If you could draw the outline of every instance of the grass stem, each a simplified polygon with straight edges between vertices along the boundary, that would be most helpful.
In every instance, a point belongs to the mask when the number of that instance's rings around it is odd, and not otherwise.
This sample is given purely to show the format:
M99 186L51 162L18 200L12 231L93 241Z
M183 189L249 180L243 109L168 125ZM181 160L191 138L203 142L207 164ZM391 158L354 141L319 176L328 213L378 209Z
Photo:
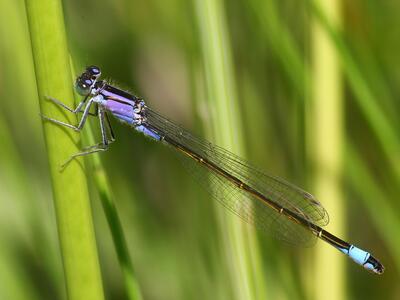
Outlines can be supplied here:
M313 98L307 125L310 142L310 155L314 168L314 193L323 200L323 204L334 218L330 230L342 237L344 232L344 222L343 193L341 187L342 165L342 152L344 141L342 78L335 46L329 38L326 32L316 21L312 23L312 32L313 94ZM323 243L319 243L316 250L316 270L315 277L320 278L330 278L330 280L322 283L315 290L316 298L337 299L343 299L345 291L344 257L340 256L327 245ZM340 27L340 0L314 0L320 3L321 8L326 12L333 24Z
M212 114L212 128L209 132L209 136L213 136L216 143L236 153L244 154L244 144L241 123L240 109L236 94L236 89L234 79L234 69L232 65L232 57L226 21L224 11L223 1L217 0L198 0L196 8L198 15L198 21L201 37L201 42L205 67L209 106ZM237 299L260 299L265 298L265 286L263 278L262 264L257 237L254 230L245 224L234 215L226 215L225 212L219 214L222 222L225 252L228 257L232 283Z
M74 160L64 171L60 173L60 164L73 154L79 151L79 134L70 131L45 121L44 126L44 133L51 175L59 238L64 270L68 299L91 299L96 300L104 298L99 264L91 213L90 203L84 169L81 160ZM61 2L56 0L45 0L41 1L25 0L30 34L41 112L45 115L76 125L77 120L73 115L65 113L53 104L46 100L44 96L51 96L61 100L67 105L73 107L74 101L69 63L69 56L65 32Z

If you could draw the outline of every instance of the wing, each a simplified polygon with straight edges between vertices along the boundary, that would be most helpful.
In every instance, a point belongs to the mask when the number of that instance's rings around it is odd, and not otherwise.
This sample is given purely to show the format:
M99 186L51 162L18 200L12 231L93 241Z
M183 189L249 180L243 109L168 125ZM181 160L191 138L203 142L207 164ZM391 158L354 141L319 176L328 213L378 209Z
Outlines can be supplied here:
M317 199L310 194L280 178L269 175L252 166L247 161L232 153L205 140L195 137L184 129L147 107L145 110L146 124L157 131L161 136L165 136L178 143L210 162L216 165L226 172L235 177L277 204L301 216L310 223L320 226L325 226L329 221L328 214ZM227 178L216 172L212 172L202 164L198 163L186 155L182 155L181 159L186 167L208 192L224 206L247 222L267 233L271 233L277 238L292 244L312 244L316 238L311 231L286 217L267 205L245 190L239 188Z

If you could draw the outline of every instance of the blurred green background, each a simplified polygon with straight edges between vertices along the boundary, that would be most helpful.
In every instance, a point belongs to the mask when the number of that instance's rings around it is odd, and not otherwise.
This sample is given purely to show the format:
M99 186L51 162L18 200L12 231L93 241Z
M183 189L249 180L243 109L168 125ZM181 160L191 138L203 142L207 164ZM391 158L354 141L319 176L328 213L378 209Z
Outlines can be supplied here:
M221 85L227 87L236 100L231 103L240 114L239 123L242 155L264 170L287 179L316 195L329 212L331 221L327 229L374 254L387 268L381 277L370 274L321 241L313 249L287 246L262 233L241 228L245 252L236 251L237 241L232 243L232 227L223 222L225 212L189 177L172 151L114 122L117 140L108 152L101 155L122 224L137 281L144 299L400 299L400 217L398 196L400 192L400 124L397 115L400 111L400 55L400 3L396 1L298 1L254 0L216 1L214 11L202 1L68 0L63 3L69 50L77 74L86 65L95 64L101 67L106 79L146 99L148 105L195 133L218 142L218 134L210 128L219 123L212 104L221 100L211 98ZM0 0L0 274L0 299L66 299L64 280L51 189L51 184L39 110L33 60L24 0ZM131 299L125 285L110 231L89 167L87 173L104 289L107 299ZM219 51L227 61L229 84L210 66L212 51ZM221 43L214 42L215 33L222 33ZM98 139L97 122L92 123Z

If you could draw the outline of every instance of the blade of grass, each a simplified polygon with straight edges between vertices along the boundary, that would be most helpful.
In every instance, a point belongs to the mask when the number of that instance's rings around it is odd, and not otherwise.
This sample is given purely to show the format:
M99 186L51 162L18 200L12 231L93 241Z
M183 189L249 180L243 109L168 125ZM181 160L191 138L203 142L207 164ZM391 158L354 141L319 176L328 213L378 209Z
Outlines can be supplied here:
M313 93L312 102L307 119L308 135L310 139L309 157L314 167L313 173L314 191L317 196L323 200L323 204L334 218L329 227L336 234L343 236L345 224L344 225L343 193L341 188L342 160L343 138L344 140L342 85L341 75L335 46L321 27L319 23L313 22L311 29L313 50L312 54L313 74ZM344 299L346 294L345 285L344 259L330 247L324 243L318 243L315 259L316 273L316 278L329 278L329 281L320 282L317 288L314 284L314 294L317 299ZM340 26L340 0L314 0L319 2L321 7L326 13L334 26Z
M59 169L61 163L71 155L79 151L78 147L79 135L64 128L45 122L44 127L44 133L48 156L53 189L53 194L57 220L59 238L64 270L67 293L69 299L100 299L104 298L90 206L86 180L83 165L75 159L61 174ZM68 52L64 26L61 2L53 0L36 1L32 0L25 0L28 20L41 113L69 123L76 124L77 119L69 114L61 113L60 109L45 100L45 96L51 96L62 100L65 104L70 106L74 105Z
M209 135L213 136L218 144L234 152L244 154L244 144L241 123L240 110L236 95L236 89L234 81L231 52L226 21L225 19L223 1L215 0L196 0L196 11L198 15L198 25L200 29L207 85L209 106L212 112L212 127L209 131ZM227 215L223 212L220 216L223 224L223 236L228 238L224 242L225 252L229 258L231 280L237 299L265 299L266 292L261 258L257 238L253 229L246 226L235 216Z

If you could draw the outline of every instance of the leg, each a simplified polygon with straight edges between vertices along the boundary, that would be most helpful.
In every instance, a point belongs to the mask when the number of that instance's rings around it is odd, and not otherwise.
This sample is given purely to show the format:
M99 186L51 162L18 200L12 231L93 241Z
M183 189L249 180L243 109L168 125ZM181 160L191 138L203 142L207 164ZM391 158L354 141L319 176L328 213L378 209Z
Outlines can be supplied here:
M85 148L80 152L77 153L73 155L66 161L61 165L61 171L73 160L77 157L81 156L85 156L91 154L102 151L106 151L108 149L108 145L109 144L105 145L102 143L98 143L100 144L93 145Z
M57 105L58 105L67 110L75 114L82 112L82 108L84 105L88 97L87 95L78 105L75 109L73 109L69 107L57 99L50 97L46 96L45 98L50 101ZM88 115L97 116L97 111L96 109L96 113L90 113L89 111Z
M105 111L104 116L105 114L105 119L107 123L108 128L110 133L111 139L110 139L113 143L115 140L115 136L112 128L111 125L108 114Z
M99 118L101 134L102 138L102 142L95 145L89 146L84 148L79 152L73 155L61 166L61 170L63 170L71 161L77 157L81 156L85 156L94 153L107 150L110 143L112 143L115 139L113 133L112 134L112 139L110 140L108 139L105 127L104 121L105 115L108 123L109 121L106 114L102 108L98 107L97 111ZM109 127L111 131L112 133L112 131L111 127ZM110 125L109 122L108 125Z
M98 113L99 117L100 127L101 132L102 140L103 145L107 145L109 144L109 140L108 140L106 131L104 122L105 114L104 110L102 108L98 107Z
M88 97L87 95L78 105L75 109L73 109L69 107L57 99L50 97L46 96L45 98L50 101L54 103L71 112L76 114L76 113L81 111L81 109L86 101Z
M85 109L84 109L82 117L78 125L77 126L51 118L47 117L48 116L41 115L43 119L50 121L59 125L65 126L69 128L73 129L76 131L80 131L83 127L86 121L87 117L89 113L90 108L93 102L93 101L91 98L86 105Z

